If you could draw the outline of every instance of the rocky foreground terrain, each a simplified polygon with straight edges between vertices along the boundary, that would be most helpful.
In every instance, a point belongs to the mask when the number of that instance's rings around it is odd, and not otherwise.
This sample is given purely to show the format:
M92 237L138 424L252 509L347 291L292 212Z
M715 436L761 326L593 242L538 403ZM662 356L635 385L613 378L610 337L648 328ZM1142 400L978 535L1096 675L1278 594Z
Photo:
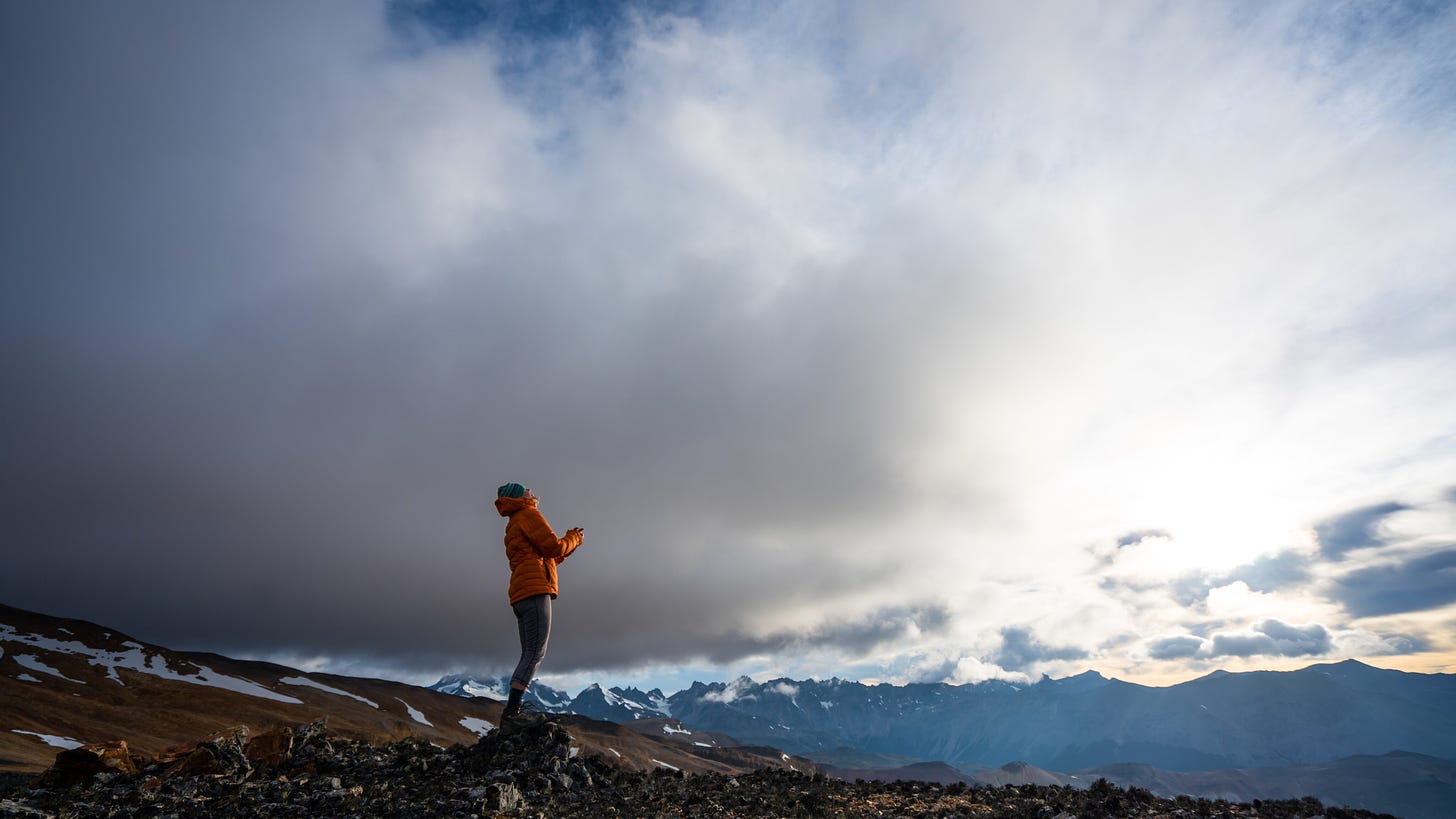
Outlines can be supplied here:
M12 775L0 782L0 817L219 817L835 817L1027 817L1031 819L1072 819L1076 817L1227 817L1356 819L1377 814L1324 806L1312 799L1240 804L1185 798L1161 799L1142 789L1122 789L1103 782L1082 790L1056 786L971 787L961 784L850 782L815 773L772 768L733 776L714 773L686 775L665 765L652 772L630 770L601 755L585 754L563 724L551 722L508 737L493 731L473 745L439 746L414 738L378 746L330 733L322 722L249 736L242 729L141 759L122 743L63 751L41 776Z

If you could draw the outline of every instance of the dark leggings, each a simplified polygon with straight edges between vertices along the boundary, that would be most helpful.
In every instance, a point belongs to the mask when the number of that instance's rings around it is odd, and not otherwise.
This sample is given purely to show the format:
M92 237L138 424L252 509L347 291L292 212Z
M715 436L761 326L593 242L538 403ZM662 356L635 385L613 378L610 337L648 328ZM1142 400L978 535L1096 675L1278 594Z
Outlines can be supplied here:
M512 609L517 619L521 648L521 656L512 676L512 682L528 687L545 655L551 626L552 608L550 594L539 594L514 603Z

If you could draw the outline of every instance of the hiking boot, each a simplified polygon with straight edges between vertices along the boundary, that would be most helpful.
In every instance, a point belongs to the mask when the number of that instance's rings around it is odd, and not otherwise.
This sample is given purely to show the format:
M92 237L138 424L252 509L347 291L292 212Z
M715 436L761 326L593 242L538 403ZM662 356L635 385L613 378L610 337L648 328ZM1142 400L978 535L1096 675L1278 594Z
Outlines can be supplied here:
M528 702L523 702L514 708L508 707L502 712L501 721L501 729L504 734L509 734L539 725L547 721L547 715L534 711L534 706Z

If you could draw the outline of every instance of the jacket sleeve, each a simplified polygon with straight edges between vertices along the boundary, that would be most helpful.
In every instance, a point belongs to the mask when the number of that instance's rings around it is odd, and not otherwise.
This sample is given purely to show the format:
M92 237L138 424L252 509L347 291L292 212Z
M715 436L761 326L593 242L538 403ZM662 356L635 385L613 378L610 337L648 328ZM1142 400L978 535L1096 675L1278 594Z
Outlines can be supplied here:
M580 533L568 533L567 537L558 538L549 523L539 511L534 509L526 509L521 514L521 530L531 544L542 557L555 559L558 564L572 553L583 542Z

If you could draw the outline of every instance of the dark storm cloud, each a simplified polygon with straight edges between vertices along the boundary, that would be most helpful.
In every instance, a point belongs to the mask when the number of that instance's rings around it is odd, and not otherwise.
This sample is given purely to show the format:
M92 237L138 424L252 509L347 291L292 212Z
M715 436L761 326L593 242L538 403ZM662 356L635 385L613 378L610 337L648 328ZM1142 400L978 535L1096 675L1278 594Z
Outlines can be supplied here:
M1072 646L1056 647L1048 646L1036 638L1029 627L1009 627L1001 630L1002 644L989 660L1007 671L1022 671L1037 663L1054 660L1070 660L1087 658L1088 654L1086 650Z
M1326 558L1337 558L1351 550L1384 545L1384 540L1378 531L1381 523L1393 514L1410 509L1407 505L1397 502L1388 502L1349 511L1316 524L1315 529L1321 552Z
M759 651L777 651L790 648L835 648L850 653L866 652L879 647L897 642L907 643L918 635L942 633L951 620L951 613L943 604L915 607L895 606L871 611L851 620L827 622L801 632L791 631L771 635L755 641Z
M351 659L381 667L501 668L516 654L493 490L507 480L532 485L556 528L586 526L586 545L565 564L550 666L556 672L821 649L857 653L930 634L995 633L1006 621L1041 622L1045 596L1006 579L1070 564L1060 544L1093 541L1114 554L1149 548L1081 532L1090 520L1161 521L1119 511L1143 481L1175 481L1101 446L1144 428L1194 431L1159 439L1178 461L1227 407L1262 406L1272 385L1226 374L1265 371L1257 357L1299 341L1323 349L1325 319L1293 339L1282 317L1332 293L1365 292L1371 268L1412 303L1439 304L1434 280L1387 281L1384 257L1448 259L1438 233L1450 192L1424 173L1440 134L1394 126L1369 145L1341 123L1387 123L1384 110L1344 99L1400 100L1430 73L1373 60L1316 80L1288 76L1285 36L1276 18L1252 33L1215 10L1053 13L929 6L912 15L876 5L706 4L703 16L654 15L669 4L268 2L160 3L0 3L0 94L6 102L0 206L0 534L7 546L0 602L98 621L177 648ZM1371 261L1274 294L1241 271L1354 257ZM1371 403L1383 422L1363 449L1402 453L1433 432ZM1222 396L1219 402L1127 399L1165 370ZM1003 638L1008 662L1079 656L1077 648L1047 648L1022 628ZM1361 466L1315 425L1289 453L1342 452L1331 473ZM1273 133L1299 153L1229 150L1224 134ZM1375 237L1343 201L1377 207L1406 233ZM1445 15L1406 54L1443 66ZM948 609L924 602L981 574L989 594L960 593ZM1286 418L1326 404L1322 368ZM1049 474L1122 476L1071 494ZM1403 376L1368 392L1395 402L1400 384L1436 381L1402 367ZM1087 226L1112 254L1086 276ZM1235 347L1211 329L1253 318ZM1147 121L1205 122L1181 139ZM1214 231L1186 215L1198 213L1241 215ZM1033 515L1064 531L1031 534Z
M644 618L653 617L659 601L645 598L639 611L635 606L595 600L592 589L573 594L572 605L580 612L608 613L621 632L609 640L602 640L592 628L583 629L581 621L574 621L575 633L562 632L571 658L583 667L609 667L621 665L623 653L669 662L702 659L717 663L728 663L746 656L787 651L799 652L812 649L829 649L852 655L888 645L910 644L913 639L943 632L951 617L943 606L903 607L898 606L872 610L845 621L827 621L806 628L778 630L762 635L753 635L701 620L701 615L685 610L681 617L663 625L638 626L637 612ZM713 603L713 611L735 612L734 597ZM607 627L596 623L596 629L603 630Z
M3 328L4 540L15 545L0 583L6 603L97 620L174 647L351 655L410 665L503 663L515 652L493 488L510 479L535 487L556 527L586 526L586 546L565 565L552 653L581 668L706 656L721 661L785 644L862 648L946 621L943 608L892 608L863 622L793 623L751 634L741 617L892 584L909 566L844 534L873 531L885 505L911 488L899 478L916 433L907 419L922 321L938 327L961 294L857 276L811 281L769 299L735 267L754 259L701 253L698 233L732 230L772 240L750 217L674 196L687 186L649 181L665 167L645 132L621 134L581 175L623 173L647 187L629 190L610 178L567 181L542 160L528 106L497 88L488 49L404 54L383 15L363 3L236 6L5 6L1 82L13 123L0 137L9 168L0 210L4 268ZM470 196L438 204L469 173Z
M846 622L830 622L817 627L801 638L802 642L812 646L830 646L856 652L863 652L897 641L906 641L917 635L942 633L951 621L951 612L943 604L915 607L892 607L869 612L866 616Z
M1456 548L1449 547L1412 558L1360 568L1336 578L1330 595L1355 617L1368 617L1431 610L1456 601Z

